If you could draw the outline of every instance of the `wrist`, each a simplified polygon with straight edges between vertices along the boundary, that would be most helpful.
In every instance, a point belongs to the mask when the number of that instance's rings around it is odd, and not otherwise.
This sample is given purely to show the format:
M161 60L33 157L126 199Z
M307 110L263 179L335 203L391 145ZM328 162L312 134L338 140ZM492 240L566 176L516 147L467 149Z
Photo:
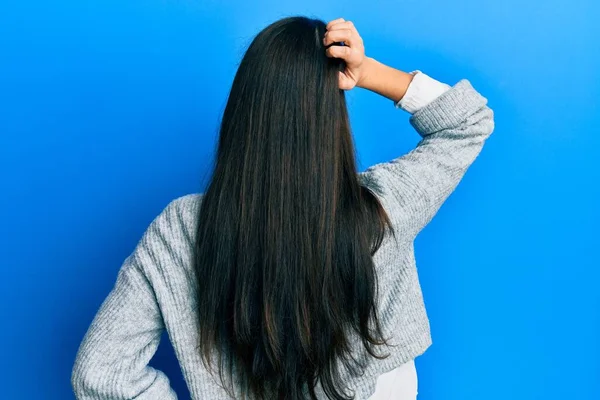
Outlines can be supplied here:
M357 82L356 86L365 89L369 89L371 78L372 76L376 76L377 74L373 72L377 67L378 61L371 57L365 57L365 59L361 68L360 78Z
M372 58L368 57L364 61L362 66L359 80L356 86L375 92L395 102L401 101L415 75L388 66Z

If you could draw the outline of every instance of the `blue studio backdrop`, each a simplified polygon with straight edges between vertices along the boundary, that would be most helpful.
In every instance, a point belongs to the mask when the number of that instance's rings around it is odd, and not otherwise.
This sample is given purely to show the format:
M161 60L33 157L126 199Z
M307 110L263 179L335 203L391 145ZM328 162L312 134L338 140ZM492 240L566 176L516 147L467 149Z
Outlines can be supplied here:
M420 400L600 399L600 264L598 260L600 111L598 96L600 89L599 5L594 0L498 1L457 0L353 1L213 1L175 0L34 1L0 2L0 122L1 304L1 399L73 399L69 381L76 350L93 316L115 282L117 271L153 218L175 197L204 190L215 147L219 120L238 63L251 38L266 25L283 16L299 14L330 20L341 16L354 22L364 39L368 55L408 72L416 68L450 85L465 77L486 97L495 112L496 129L463 181L416 240L416 257L435 344L418 360ZM377 95L359 89L347 93L360 170L410 151L420 139L408 123L409 115ZM166 334L151 364L165 371L181 399L190 398Z

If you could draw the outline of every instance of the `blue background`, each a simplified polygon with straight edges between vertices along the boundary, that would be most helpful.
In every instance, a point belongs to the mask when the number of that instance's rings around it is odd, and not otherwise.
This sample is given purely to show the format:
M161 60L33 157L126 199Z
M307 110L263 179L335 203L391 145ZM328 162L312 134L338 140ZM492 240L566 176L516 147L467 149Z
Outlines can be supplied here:
M418 360L420 399L600 399L600 264L598 260L600 111L598 97L600 86L599 6L593 1L444 1L440 0L372 1L77 1L23 2L2 2L0 14L0 166L2 193L0 197L2 361L0 375L3 399L72 399L69 377L76 350L99 305L111 289L120 266L152 219L175 197L204 189L217 137L218 120L239 61L252 36L269 23L286 15L303 14L329 20L340 16L354 21L366 44L367 54L407 72L417 68L450 85L465 77L488 99L496 118L496 130L458 188L416 240L416 254L435 344ZM390 101L357 89L348 95L361 170L409 151L419 141L404 111L394 109ZM152 364L166 371L181 398L189 397L166 335Z

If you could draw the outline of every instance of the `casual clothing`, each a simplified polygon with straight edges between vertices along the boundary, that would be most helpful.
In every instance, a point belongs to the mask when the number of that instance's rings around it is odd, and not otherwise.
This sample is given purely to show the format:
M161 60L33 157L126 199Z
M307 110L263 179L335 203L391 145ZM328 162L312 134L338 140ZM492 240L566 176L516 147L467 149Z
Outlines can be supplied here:
M388 372L384 373L378 377L375 392L368 400L415 400L418 392L418 382L417 373L414 360L412 360Z
M360 182L374 192L389 215L397 234L396 239L387 235L374 258L380 286L377 303L384 336L394 336L390 343L398 346L378 349L380 353L391 353L385 360L374 359L363 348L359 337L351 331L350 338L357 358L368 365L361 376L352 376L341 361L339 366L343 381L359 400L398 399L397 394L413 385L416 394L416 375L397 379L393 377L415 369L413 361L431 345L430 329L416 269L413 241L422 228L426 226L475 160L494 127L493 112L487 105L487 99L478 93L465 78L451 87L436 81L417 71L405 97L395 105L413 113L408 121L422 138L413 151L392 160L371 166L359 175ZM217 400L230 399L215 377L206 370L196 349L200 322L196 316L196 283L198 278L192 266L192 250L198 211L203 195L195 192L172 200L152 222L132 252L123 262L112 290L102 304L79 347L71 379L77 399L112 399L161 400L178 399L164 373L148 365L159 344L162 332L167 330L192 398ZM387 389L386 383L405 382L396 388ZM319 383L316 390L320 398L326 398Z
M418 392L418 381L416 368L414 359L394 369L379 376L377 382L375 392L368 400L415 400ZM395 104L395 108L400 108L412 114L428 104L448 90L450 86L434 79L423 73L419 69L411 72L414 76L403 98Z

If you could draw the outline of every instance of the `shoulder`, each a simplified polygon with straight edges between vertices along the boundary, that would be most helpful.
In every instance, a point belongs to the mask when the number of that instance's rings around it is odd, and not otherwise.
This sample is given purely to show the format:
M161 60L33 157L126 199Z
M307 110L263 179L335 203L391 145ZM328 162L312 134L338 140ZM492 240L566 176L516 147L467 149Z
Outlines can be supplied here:
M197 216L197 213L203 194L197 193L191 193L170 200L167 204L154 218L139 241L136 250L137 259L151 259L155 261L163 260L167 257L178 258L190 251L193 246Z
M394 230L394 235L386 234L379 253L385 252L382 250L391 246L404 246L411 243L414 239L407 228L411 225L409 218L412 211L407 203L405 210L395 199L395 194L396 186L389 182L389 178L385 172L385 163L381 163L370 167L358 175L360 184L371 192L379 203L387 215Z
M165 223L167 227L176 227L189 226L196 218L203 195L202 193L190 193L173 199L167 204L153 222L160 225Z
M203 197L203 193L191 193L172 199L162 211L160 216L167 220L171 220L175 218L181 221L186 221L191 218L195 218L195 214L197 213Z

